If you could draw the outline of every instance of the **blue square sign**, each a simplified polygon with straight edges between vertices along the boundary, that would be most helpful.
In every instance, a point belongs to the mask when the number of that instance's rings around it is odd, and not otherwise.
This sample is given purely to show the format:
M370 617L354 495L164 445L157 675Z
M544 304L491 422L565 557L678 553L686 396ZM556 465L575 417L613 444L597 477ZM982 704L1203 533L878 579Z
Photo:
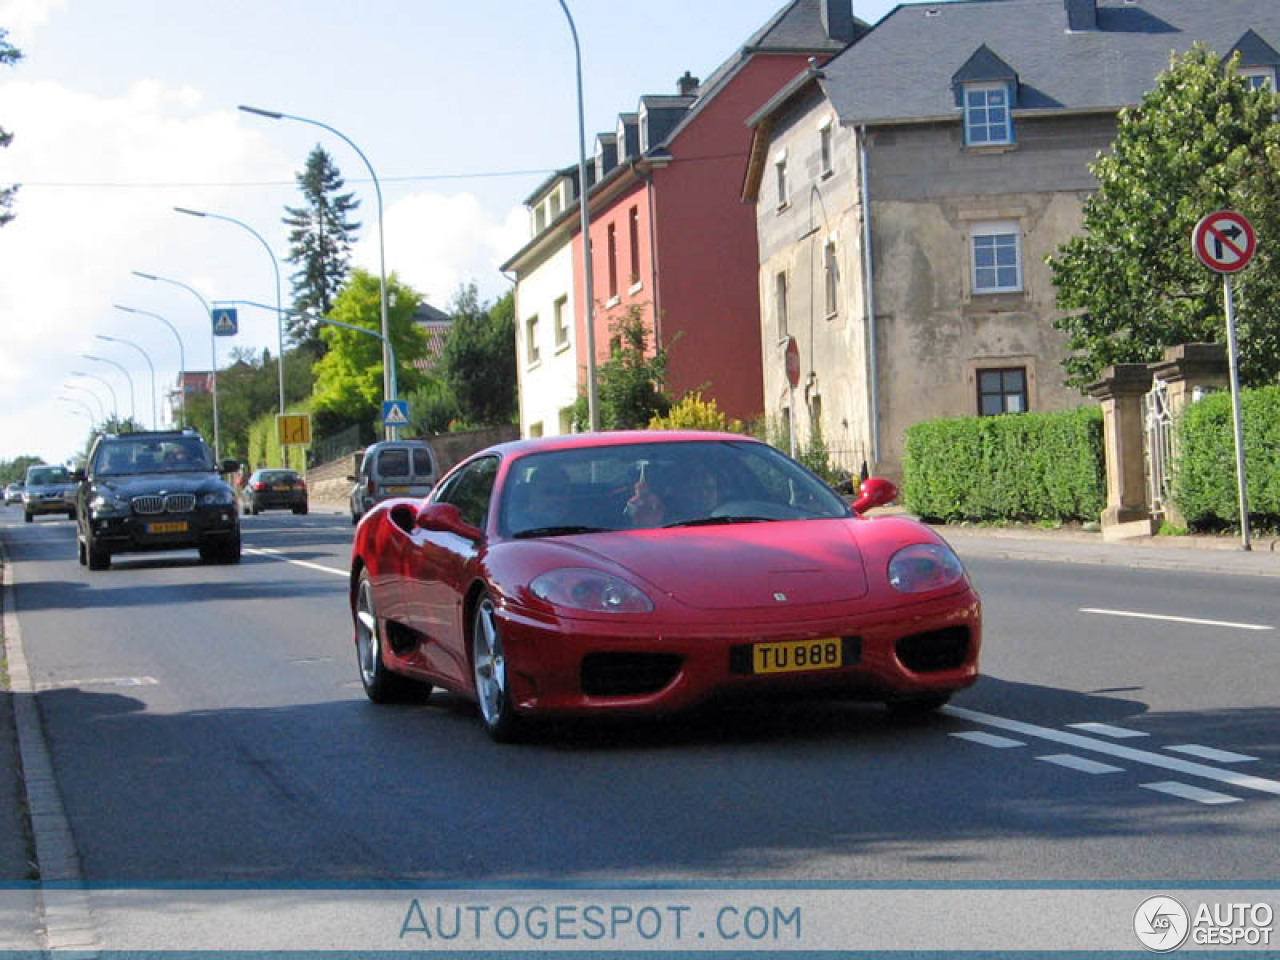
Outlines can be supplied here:
M409 426L408 407L408 402L403 400L383 402L382 413L383 425L391 427L405 427Z
M238 323L237 312L235 308L214 308L211 313L214 334L218 336L235 336L238 332Z

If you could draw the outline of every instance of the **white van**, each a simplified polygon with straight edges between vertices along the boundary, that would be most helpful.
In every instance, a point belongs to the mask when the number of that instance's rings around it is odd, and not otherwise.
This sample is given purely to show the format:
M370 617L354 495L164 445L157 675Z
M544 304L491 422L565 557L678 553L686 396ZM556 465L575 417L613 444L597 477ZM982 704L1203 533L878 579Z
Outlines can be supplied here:
M357 474L348 477L354 484L350 497L350 508L353 525L357 524L361 516L379 502L396 497L426 498L438 479L437 460L429 444L421 440L397 440L374 443L363 451Z

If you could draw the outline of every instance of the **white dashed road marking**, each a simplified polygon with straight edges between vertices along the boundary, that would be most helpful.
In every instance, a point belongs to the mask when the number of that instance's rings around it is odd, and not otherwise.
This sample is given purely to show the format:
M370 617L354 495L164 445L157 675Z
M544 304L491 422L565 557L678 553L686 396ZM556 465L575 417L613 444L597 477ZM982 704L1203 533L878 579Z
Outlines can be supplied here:
M1124 768L1111 765L1068 754L1039 756L1036 759L1072 769L1093 775L1117 772L1123 772Z
M1086 722L1067 725L1073 728L1081 730L1085 732L1108 737L1114 739L1139 738L1148 736L1146 732L1135 731L1095 722Z
M1173 781L1165 781L1141 784L1143 788L1194 801L1203 804L1216 805L1240 802L1240 798Z
M1080 750L1107 755L1118 759L1163 769L1182 775L1208 780L1235 787L1280 796L1280 781L1248 775L1236 771L1220 769L1203 764L1094 739L1077 734L1040 726L954 706L945 706L940 711L950 716L1023 736L1047 740Z
M246 547L242 549L244 553L269 557L306 568L337 575L345 577L349 575L349 570L330 567L302 560L291 559L281 551L270 548L250 548Z
M1080 612L1094 614L1190 624L1256 631L1268 631L1274 629L1273 626L1193 618L1097 608L1080 608Z
M951 733L950 736L996 748L1003 749L1025 746L1024 742L1000 736L977 731Z
M1168 751L1180 753L1219 763L1238 763L1253 762L1258 759L1255 757L1195 744L1167 746Z

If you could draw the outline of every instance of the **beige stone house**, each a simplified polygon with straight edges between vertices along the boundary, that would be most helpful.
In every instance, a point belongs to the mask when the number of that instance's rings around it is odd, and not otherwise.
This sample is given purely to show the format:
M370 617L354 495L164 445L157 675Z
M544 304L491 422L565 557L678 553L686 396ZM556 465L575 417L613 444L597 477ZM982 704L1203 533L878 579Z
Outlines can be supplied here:
M1056 298L1045 258L1081 226L1083 202L1097 186L1087 166L1114 138L1118 109L1138 102L1175 53L1201 40L1225 57L1238 50L1249 82L1275 86L1280 44L1280 3L1269 0L969 0L959 3L903 4L842 55L795 78L748 121L755 133L742 195L757 210L765 411L786 417L793 409L800 437L815 418L836 458L856 474L863 466L890 477L900 477L904 430L914 422L940 417L1058 410L1093 401L1062 385L1065 338L1052 328ZM801 358L800 383L791 389L784 360L788 338L794 338Z

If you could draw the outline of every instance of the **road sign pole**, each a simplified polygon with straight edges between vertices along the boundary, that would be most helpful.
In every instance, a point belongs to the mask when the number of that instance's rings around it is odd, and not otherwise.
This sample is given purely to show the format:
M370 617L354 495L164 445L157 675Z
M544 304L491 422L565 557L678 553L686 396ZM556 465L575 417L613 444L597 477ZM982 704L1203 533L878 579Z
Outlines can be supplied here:
M1242 419L1238 367L1238 360L1232 286L1229 274L1224 276L1224 290L1234 434L1239 503L1241 522L1242 550L1251 552L1250 528Z

